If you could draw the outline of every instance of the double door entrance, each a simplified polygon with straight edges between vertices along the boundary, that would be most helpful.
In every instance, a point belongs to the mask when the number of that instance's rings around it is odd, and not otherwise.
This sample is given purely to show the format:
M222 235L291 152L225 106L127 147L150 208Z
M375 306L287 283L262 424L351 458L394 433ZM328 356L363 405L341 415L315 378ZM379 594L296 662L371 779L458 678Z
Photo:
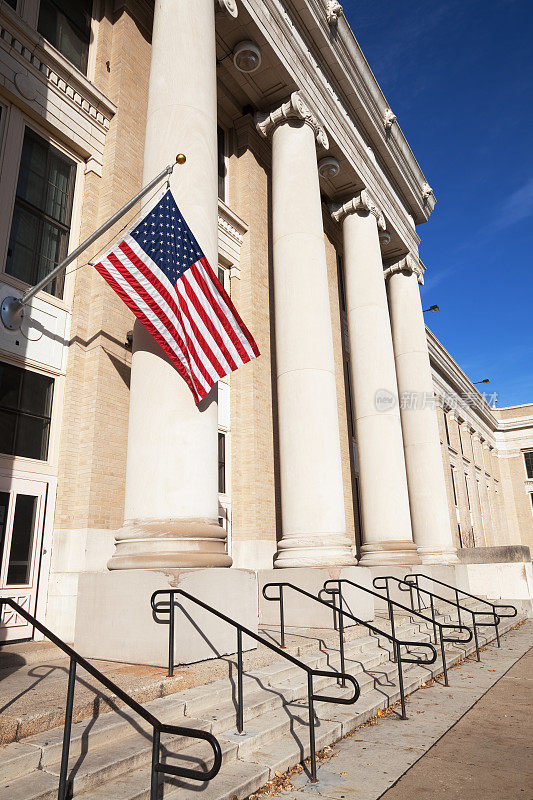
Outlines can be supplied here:
M35 610L47 488L46 482L0 476L0 597L10 597L26 610L33 614ZM0 641L7 641L32 637L32 627L9 606L4 606L0 623Z

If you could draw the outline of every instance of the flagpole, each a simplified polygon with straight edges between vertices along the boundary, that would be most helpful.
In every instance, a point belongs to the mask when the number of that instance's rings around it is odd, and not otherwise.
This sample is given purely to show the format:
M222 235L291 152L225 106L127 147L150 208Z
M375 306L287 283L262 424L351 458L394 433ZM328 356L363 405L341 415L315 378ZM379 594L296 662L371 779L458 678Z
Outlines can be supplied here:
M96 240L107 231L126 213L166 176L171 174L176 164L184 164L186 160L185 154L178 154L174 163L167 166L120 209L63 260L34 286L25 292L21 298L10 296L4 298L0 307L0 316L4 326L10 330L19 330L24 314L24 307L33 297L39 291L49 284L52 279L62 271Z

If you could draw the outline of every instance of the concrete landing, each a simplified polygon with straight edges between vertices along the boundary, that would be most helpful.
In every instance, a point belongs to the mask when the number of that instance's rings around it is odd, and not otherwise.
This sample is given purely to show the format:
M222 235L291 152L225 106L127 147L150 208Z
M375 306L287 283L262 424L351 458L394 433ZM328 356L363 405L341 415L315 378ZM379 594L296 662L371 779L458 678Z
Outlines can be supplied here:
M292 787L277 795L282 800L403 800L512 800L533 799L533 626L531 621L504 635L501 650L492 644L483 650L481 664L471 657L450 670L450 689L435 682L408 698L408 720L402 722L393 713L357 729L333 746L318 768L318 784L310 783L305 773L291 777Z

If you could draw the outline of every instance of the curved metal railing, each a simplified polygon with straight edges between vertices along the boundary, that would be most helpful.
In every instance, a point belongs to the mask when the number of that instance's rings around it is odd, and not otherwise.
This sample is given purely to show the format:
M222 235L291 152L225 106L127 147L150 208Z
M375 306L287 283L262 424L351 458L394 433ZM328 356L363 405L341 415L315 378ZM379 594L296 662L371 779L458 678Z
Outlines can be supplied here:
M392 635L395 636L395 629L394 608L398 608L433 625L434 645L440 644L440 649L445 685L449 686L445 648L446 643L466 644L472 640L474 634L467 626L460 624L456 625L442 623L425 615L421 612L410 608L388 597L387 602ZM341 585L346 584L380 599L385 599L381 594L346 578L342 579L331 579L325 582L323 590L330 595L339 595L339 606L342 610L343 599ZM465 630L469 633L467 638L457 638L446 635L445 630ZM440 634L437 638L437 628Z
M133 711L153 727L152 741L151 789L150 800L158 800L159 792L159 774L163 773L207 783L218 774L222 764L222 754L219 742L214 735L206 731L163 723L89 662L12 599L4 597L0 599L0 619L2 618L3 604L11 606L17 614L23 617L70 658L63 741L58 796L58 800L67 800L71 789L68 779L68 767L76 671L76 665L80 666ZM209 770L197 770L168 764L160 762L160 734L168 734L207 741L213 750L214 762Z
M182 596L237 629L237 666L238 670L237 691L237 731L242 734L244 729L243 684L243 656L242 639L243 633L279 655L307 673L307 683L311 769L311 780L316 783L316 758L314 701L320 701L347 705L355 703L360 695L360 688L355 676L339 673L329 670L313 669L297 658L253 631L182 589L166 589L154 592L151 598L151 606L157 622L169 623L169 644L168 648L169 668L168 673L170 677L173 673L174 663L175 620L175 596ZM340 677L352 684L354 690L353 697L346 698L314 694L313 681L315 677ZM157 602L159 596L167 596L169 600ZM161 620L159 614L168 614L168 619Z
M455 592L456 602L455 604L460 618L460 614L459 595L465 596L480 603L490 606L492 612L498 648L500 645L499 630L498 628L500 620L504 618L511 618L516 617L518 612L516 607L510 604L496 604L484 598L472 594L435 578L431 578L423 573L410 573L403 578L408 583L412 583L418 587L420 577L429 580L434 584L438 584ZM510 609L513 613L503 613L501 609ZM491 612L477 612L478 614L489 613Z
M344 628L343 621L344 617L364 626L376 634L384 637L393 643L394 652L398 667L398 676L402 714L402 719L406 719L405 699L403 677L403 663L430 664L435 662L437 657L436 649L432 644L425 642L416 642L400 640L392 634L388 633L344 610L338 609L339 617L339 629L341 672L336 675L342 680L346 674L344 670ZM284 647L285 635L283 589L288 588L331 609L332 604L309 592L288 582L271 582L264 585L262 592L266 600L276 601L280 602L280 614L281 646ZM401 655L401 646L421 647L431 650L432 658L422 659L418 656L413 657ZM267 589L277 587L280 594L276 597L267 596Z

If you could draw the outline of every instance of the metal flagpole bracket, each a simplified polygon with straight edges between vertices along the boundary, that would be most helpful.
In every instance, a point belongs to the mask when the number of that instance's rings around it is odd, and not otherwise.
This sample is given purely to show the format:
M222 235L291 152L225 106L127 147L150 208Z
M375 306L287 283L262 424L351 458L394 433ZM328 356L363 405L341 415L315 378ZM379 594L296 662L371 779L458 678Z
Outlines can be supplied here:
M0 308L0 317L5 327L9 330L14 331L20 329L24 315L24 306L20 298L17 298L13 296L8 296L3 299Z
M53 269L50 273L45 276L35 285L24 293L21 298L7 296L2 300L0 308L0 318L5 328L12 331L20 329L24 315L24 306L42 289L50 283L53 278L61 272L95 241L108 230L153 188L164 178L172 173L176 164L183 165L186 161L186 156L180 152L176 157L175 162L169 165L145 186L127 203Z

